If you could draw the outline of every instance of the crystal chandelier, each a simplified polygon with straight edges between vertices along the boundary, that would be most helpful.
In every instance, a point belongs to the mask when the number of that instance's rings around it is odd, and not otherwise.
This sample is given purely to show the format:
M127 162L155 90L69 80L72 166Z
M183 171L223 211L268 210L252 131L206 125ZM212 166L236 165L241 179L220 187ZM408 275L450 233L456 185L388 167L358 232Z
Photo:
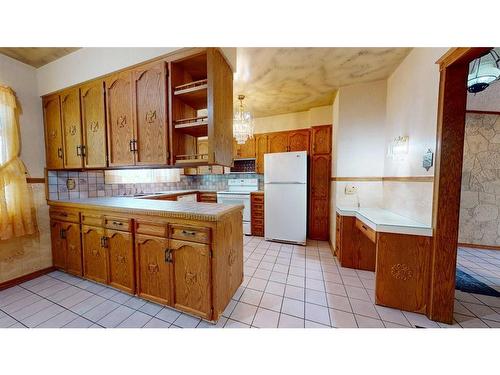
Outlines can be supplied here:
M238 99L240 102L238 109L235 112L233 123L233 135L236 140L237 144L244 144L248 138L253 138L254 130L253 120L250 112L244 111L243 102L245 95L238 95Z

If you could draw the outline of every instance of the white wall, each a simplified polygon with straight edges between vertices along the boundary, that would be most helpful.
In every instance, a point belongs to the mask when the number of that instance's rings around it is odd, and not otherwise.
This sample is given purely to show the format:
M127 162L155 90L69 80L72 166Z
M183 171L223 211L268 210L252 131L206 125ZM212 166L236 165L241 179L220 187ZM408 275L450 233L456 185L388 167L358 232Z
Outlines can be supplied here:
M276 131L299 129L308 128L315 125L323 125L332 123L332 106L323 106L319 107L314 107L307 111L296 112L272 116L256 118L254 119L255 133L275 132Z
M338 93L338 120L336 133L337 137L336 142L337 146L336 155L333 159L336 164L336 176L343 177L354 177L381 176L384 170L385 138L383 133L386 117L385 113L386 101L386 80L356 85L341 88Z
M21 110L19 121L20 122L21 142L21 158L25 163L29 173L33 177L44 177L45 156L43 123L41 99L38 94L36 80L36 69L30 66L0 54L0 84L11 87L15 91Z

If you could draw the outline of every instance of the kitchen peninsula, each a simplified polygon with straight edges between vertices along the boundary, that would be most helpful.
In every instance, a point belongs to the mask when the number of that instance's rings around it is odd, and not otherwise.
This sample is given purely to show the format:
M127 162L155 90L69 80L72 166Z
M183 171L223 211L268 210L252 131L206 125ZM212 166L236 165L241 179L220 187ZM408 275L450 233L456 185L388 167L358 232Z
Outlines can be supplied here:
M242 206L192 202L180 202L119 197L48 201L50 212L53 261L55 267L64 271L111 286L152 301L175 308L210 321L217 321L243 280L243 259Z

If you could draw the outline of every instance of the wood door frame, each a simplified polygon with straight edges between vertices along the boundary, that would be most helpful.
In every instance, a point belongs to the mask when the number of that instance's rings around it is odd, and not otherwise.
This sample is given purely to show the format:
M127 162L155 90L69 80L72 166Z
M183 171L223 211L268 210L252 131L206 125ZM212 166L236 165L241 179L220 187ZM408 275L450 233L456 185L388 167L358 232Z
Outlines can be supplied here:
M460 201L466 109L467 91L466 86L469 63L476 58L482 56L492 48L452 48L436 62L440 67L440 79L437 122L436 155L432 214L433 242L431 254L430 279L430 284L427 308L427 315L430 319L446 323L452 323L454 303L456 263L457 255Z

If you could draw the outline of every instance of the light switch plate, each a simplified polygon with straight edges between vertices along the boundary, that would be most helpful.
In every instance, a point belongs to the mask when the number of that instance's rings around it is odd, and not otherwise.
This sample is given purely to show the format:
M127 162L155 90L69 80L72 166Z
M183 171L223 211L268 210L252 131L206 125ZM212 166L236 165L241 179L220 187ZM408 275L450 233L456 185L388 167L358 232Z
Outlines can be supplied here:
M353 195L357 194L357 186L356 186L352 184L349 184L345 186L345 195Z

